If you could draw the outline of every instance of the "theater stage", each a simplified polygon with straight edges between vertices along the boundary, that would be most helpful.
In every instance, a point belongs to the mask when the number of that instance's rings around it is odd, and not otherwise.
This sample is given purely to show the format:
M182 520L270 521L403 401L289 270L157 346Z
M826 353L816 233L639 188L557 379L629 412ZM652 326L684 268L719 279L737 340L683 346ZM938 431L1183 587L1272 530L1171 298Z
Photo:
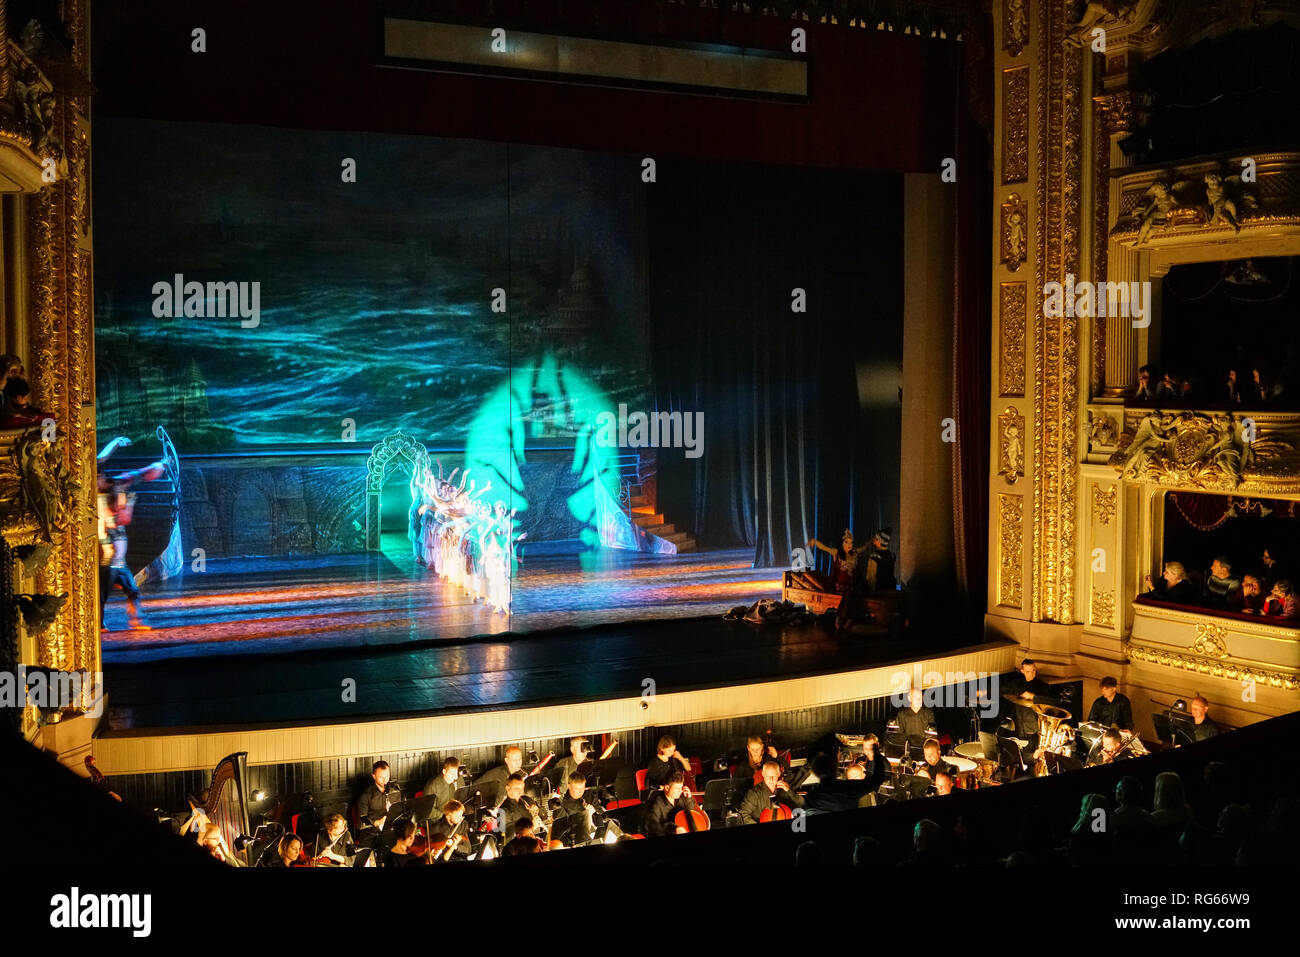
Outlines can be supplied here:
M580 730L617 732L822 707L890 695L919 660L926 671L1004 673L1014 668L1016 645L1010 642L977 643L957 649L952 635L892 640L883 635L846 635L815 626L752 626L711 617L603 626L539 634L282 655L226 656L200 661L177 659L105 666L110 708L95 749L101 765L111 775L182 770L207 770L232 751L248 751L251 764L289 763L358 756L420 752L455 746L459 749L565 737ZM355 698L347 701L342 692L347 681L355 682Z
M209 559L206 570L144 587L145 612L151 631L129 631L120 591L111 595L106 610L102 657L106 665L181 657L315 651L332 648L419 643L618 622L709 615L762 598L780 598L781 568L752 568L753 549L731 549L662 556L608 549L525 556L515 580L512 615L498 614L415 562L404 535L386 536L382 552L288 558Z

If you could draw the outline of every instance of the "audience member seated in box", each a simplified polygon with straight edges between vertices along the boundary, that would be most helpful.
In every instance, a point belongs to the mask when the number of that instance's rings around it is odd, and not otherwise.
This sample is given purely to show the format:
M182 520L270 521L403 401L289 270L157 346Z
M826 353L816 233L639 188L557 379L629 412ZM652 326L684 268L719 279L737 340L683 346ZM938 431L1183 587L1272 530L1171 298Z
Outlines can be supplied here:
M13 429L26 428L38 425L47 417L45 413L29 404L30 387L26 380L21 378L9 378L3 386L3 403L0 407L0 429Z
M1245 574L1242 579L1242 606L1240 610L1246 614L1259 615L1263 613L1266 601L1260 578L1253 574Z
M1156 377L1154 368L1150 365L1144 365L1139 369L1138 380L1131 398L1136 402L1154 402L1157 396L1157 383L1152 379Z
M1240 611L1243 606L1243 598L1241 582L1231 575L1231 560L1226 556L1218 556L1212 563L1210 573L1205 582L1203 599L1205 606L1219 610Z
M1185 567L1179 562L1165 563L1163 577L1155 584L1149 574L1144 579L1150 590L1141 597L1174 603L1192 605L1198 604L1199 594L1195 584L1187 579Z
M1273 545L1264 549L1261 556L1262 567L1260 581L1262 589L1266 594L1270 593L1277 582L1284 579L1294 581L1294 577L1289 572L1278 551Z
M1283 579L1277 582L1270 594L1265 613L1269 617L1281 619L1288 622L1300 620L1300 605L1298 605L1294 587L1291 581Z

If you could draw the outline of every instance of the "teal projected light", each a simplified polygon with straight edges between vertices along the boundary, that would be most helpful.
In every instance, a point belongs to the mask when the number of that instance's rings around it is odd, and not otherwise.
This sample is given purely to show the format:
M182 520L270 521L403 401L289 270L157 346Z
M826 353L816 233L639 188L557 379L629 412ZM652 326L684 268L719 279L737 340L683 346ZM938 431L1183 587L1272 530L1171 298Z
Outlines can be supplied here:
M529 494L523 475L528 443L573 447L571 470L577 481L577 490L567 497L568 510L580 525L579 538L588 549L616 543L622 530L609 527L627 522L617 504L619 492L615 450L596 443L596 416L612 407L608 396L582 373L548 353L539 358L514 367L508 379L488 395L468 428L465 464L480 482L491 479L494 499L503 499L523 516L529 508Z

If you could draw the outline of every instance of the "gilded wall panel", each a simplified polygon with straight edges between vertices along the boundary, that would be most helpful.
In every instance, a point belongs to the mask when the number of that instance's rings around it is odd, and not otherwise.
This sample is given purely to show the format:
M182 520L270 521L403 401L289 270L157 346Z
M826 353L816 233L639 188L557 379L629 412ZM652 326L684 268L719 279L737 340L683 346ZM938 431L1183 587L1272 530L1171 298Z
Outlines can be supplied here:
M1024 182L1028 179L1029 127L1029 92L1030 68L1026 65L1003 70L1003 97L1002 181L1007 184Z
M998 581L997 592L999 605L1018 609L1023 606L1023 495L999 492L997 514L999 526L998 533Z
M1001 397L1022 397L1025 393L1025 339L1026 317L1026 284L1022 282L1009 282L1000 284L999 303L999 392Z

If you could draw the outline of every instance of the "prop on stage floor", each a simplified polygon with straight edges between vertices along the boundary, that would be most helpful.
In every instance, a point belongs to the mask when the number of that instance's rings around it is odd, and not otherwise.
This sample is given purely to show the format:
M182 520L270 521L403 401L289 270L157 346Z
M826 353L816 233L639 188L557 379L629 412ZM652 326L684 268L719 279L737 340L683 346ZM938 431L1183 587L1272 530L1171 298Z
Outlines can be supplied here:
M816 539L809 541L809 553L819 549L832 557L832 569L829 578L808 567L798 567L783 574L782 601L805 604L812 613L819 615L831 610L837 610L836 628L846 629L869 618L885 626L902 618L903 596L895 587L893 554L889 551L890 529L878 530L867 545L855 547L852 531L845 528L840 547L834 550Z

